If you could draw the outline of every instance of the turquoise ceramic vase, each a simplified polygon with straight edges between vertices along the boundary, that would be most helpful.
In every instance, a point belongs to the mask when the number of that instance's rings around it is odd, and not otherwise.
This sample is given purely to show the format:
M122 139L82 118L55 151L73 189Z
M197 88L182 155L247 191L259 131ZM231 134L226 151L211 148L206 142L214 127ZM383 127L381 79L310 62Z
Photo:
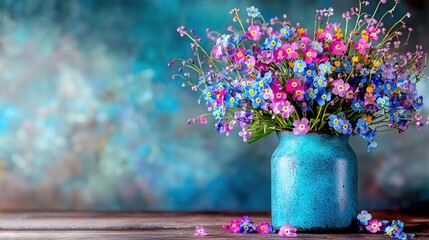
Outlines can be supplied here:
M275 228L279 228L285 224L289 224L296 227L300 230L319 231L343 230L352 227L356 218L357 204L357 161L355 153L348 143L349 135L338 136L326 134L312 133L297 136L290 132L278 132L279 144L272 156L271 169L271 181L272 223Z

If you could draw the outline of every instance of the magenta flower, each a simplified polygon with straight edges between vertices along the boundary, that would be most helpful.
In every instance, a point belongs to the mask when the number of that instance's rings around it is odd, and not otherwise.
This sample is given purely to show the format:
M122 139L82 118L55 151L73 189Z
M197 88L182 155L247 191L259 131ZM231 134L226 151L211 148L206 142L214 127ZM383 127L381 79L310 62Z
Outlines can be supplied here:
M366 227L367 230L372 233L376 233L380 231L380 227L382 226L382 222L377 220L378 219L372 219L368 221L368 225Z
M378 34L379 34L381 30L380 29L375 27L376 26L370 26L370 27L366 29L367 34L369 38L370 39L376 41L378 40Z
M332 42L330 46L330 51L331 49L332 54L337 55L342 55L347 49L346 45L344 44L342 40L336 40Z
M307 48L303 53L303 54L305 57L304 61L308 64L309 64L314 61L312 60L317 57L317 52L313 49L311 48Z
M354 48L361 54L365 54L367 49L368 49L370 45L365 38L361 38L359 41L354 43Z
M294 94L297 88L301 86L301 82L300 79L288 79L286 85L286 91L292 94Z
M284 46L283 44L283 46L274 51L273 56L274 54L274 59L276 64L280 63L285 57L286 55L286 49L284 49L285 44Z
M239 62L245 59L246 52L247 51L243 48L239 49L235 49L234 52L233 56L232 56L235 62Z
M292 59L296 59L298 57L298 53L296 52L297 48L296 42L291 44L285 43L282 47L283 50L284 48L286 55L285 53L285 58L288 60Z
M303 118L300 120L296 120L293 122L294 130L293 128L293 133L296 135L303 135L307 133L310 127L309 128L308 122L309 122L307 118Z
M248 32L246 32L246 36L251 39L257 41L259 41L261 37L262 33L260 31L260 27L257 25L250 25L248 28Z
M308 87L303 86L299 86L295 88L295 91L292 97L293 100L296 101L303 101L305 97L304 93L306 92L307 88Z
M278 234L283 237L290 238L296 237L297 236L296 231L297 229L295 227L291 226L288 224L285 225L280 228L280 229Z
M341 79L340 79L333 82L334 87L332 91L332 93L341 97L346 97L347 91L350 87L351 86L347 83L343 83L345 82Z
M260 223L257 228L257 232L260 234L267 234L271 233L271 228L270 224L264 221Z
M200 226L196 226L194 236L206 236L208 234L204 227Z
M241 221L240 219L236 220L238 219L231 219L230 222L229 229L231 233L236 233L240 231L240 227ZM244 139L244 136L243 137Z

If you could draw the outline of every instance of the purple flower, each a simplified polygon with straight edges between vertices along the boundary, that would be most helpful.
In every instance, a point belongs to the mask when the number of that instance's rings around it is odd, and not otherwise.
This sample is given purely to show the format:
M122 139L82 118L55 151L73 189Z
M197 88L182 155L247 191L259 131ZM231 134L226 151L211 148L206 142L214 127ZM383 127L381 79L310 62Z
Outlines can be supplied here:
M293 122L294 130L293 128L293 133L296 135L303 135L307 133L310 127L309 128L308 122L309 122L307 118L303 118L300 120L296 120Z
M206 236L208 234L204 227L200 226L196 226L194 236Z
M271 233L271 225L267 222L264 221L260 223L257 228L257 232L260 234L267 234Z
M289 101L285 101L285 102L282 103L282 102L278 104L277 108L281 113L282 117L286 119L289 118L291 112L292 114L295 110L293 105L291 105Z
M334 87L332 91L332 93L341 97L346 97L346 93L350 86L348 83L343 83L345 82L341 79L334 81L334 84L333 82Z
M248 28L248 32L245 33L247 37L253 40L258 41L260 40L262 33L260 31L260 27L257 25L250 25Z
M380 231L380 227L382 226L382 222L381 222L376 219L371 219L373 220L369 220L368 225L366 227L367 230L372 233L376 233Z
M295 227L291 226L288 224L285 225L280 228L280 229L278 234L283 237L290 238L296 237L297 236L296 231L297 229Z
M236 233L240 231L240 228L241 220L233 219L230 220L229 231L232 233Z

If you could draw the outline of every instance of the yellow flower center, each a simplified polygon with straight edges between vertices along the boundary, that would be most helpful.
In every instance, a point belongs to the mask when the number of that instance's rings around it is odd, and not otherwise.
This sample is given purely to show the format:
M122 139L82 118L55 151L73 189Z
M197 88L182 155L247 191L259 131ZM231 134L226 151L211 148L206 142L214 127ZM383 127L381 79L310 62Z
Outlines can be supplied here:
M355 103L355 107L358 108L360 107L360 103ZM365 219L365 216L362 218Z
M339 121L337 120L339 119L334 119L333 122L336 126L337 125Z
M277 44L277 43L274 39L271 43L272 46L276 46Z
M293 87L297 87L297 83L295 82L294 82L290 85Z
M305 130L305 125L304 124L300 124L299 127L299 129L303 130L304 128Z
M279 52L278 50L278 55L281 56L283 55L283 51L281 49Z
M291 48L287 48L289 49L286 49L286 53L289 54L292 52Z
M312 57L312 52L310 51L306 53L307 58L308 57Z
M320 97L323 99L326 99L327 95L326 97L326 94L324 94Z

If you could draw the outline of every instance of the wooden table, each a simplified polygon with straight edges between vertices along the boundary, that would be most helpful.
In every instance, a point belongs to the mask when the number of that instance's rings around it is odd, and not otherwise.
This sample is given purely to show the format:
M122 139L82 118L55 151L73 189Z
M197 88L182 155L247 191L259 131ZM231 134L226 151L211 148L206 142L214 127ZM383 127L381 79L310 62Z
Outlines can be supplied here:
M230 218L240 218L244 213L228 212L132 212L97 213L75 212L35 212L23 213L0 213L0 239L121 239L199 239L193 236L195 225L203 225L210 234L200 239L211 239L215 238L230 239L281 239L277 234L266 235L250 234L233 234L221 229L222 224L228 224ZM388 220L399 219L405 222L405 232L415 233L417 239L429 239L429 217L413 216L392 212L372 212L375 218ZM298 233L298 238L313 239L390 239L382 234L360 234L356 233L342 234L318 234ZM253 212L246 213L257 223L261 221L270 221L269 213Z

